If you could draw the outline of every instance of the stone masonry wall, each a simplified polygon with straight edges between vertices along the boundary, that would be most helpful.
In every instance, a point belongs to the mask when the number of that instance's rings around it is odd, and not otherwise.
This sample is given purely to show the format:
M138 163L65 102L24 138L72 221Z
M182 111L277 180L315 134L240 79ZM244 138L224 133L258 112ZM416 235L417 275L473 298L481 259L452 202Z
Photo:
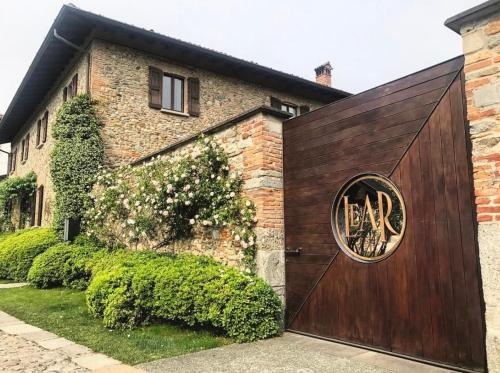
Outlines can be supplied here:
M52 220L52 207L54 200L54 195L53 186L50 175L50 155L52 151L54 143L52 136L52 130L57 112L63 103L63 88L69 84L73 76L78 72L78 94L85 93L87 89L87 71L88 59L86 53L76 63L74 67L69 70L62 81L50 92L20 131L16 135L11 144L11 149L17 148L17 159L15 171L10 174L13 176L23 176L33 170L37 175L37 186L44 185L44 197L42 215L42 226L47 226L51 224ZM48 118L47 139L46 143L36 147L37 120L43 117L46 110L49 113ZM27 160L21 162L21 141L29 133L30 135L29 154ZM13 211L14 218L14 222L17 226L18 221L19 211ZM36 205L36 217L38 214L38 202ZM13 207L18 210L19 204Z
M197 68L178 64L133 49L99 40L94 40L91 47L91 94L98 102L99 113L104 123L103 134L108 164L127 163L142 157L186 137L260 105L270 105L270 96L274 96L297 105L309 105L311 109L319 107L321 103L298 97L294 97L287 94ZM148 107L148 84L149 66L157 67L167 73L179 75L185 78L198 77L200 81L200 117L188 116L187 83L184 91L185 113L164 112Z
M285 275L284 264L284 235L282 161L282 119L269 114L258 113L253 116L231 126L220 130L212 135L224 148L229 156L229 162L231 170L240 172L244 181L243 190L244 194L253 201L256 207L257 222L255 229L257 237L257 253L256 258L257 274L268 282L279 295L284 296ZM188 252L200 255L208 255L225 264L238 267L242 258L241 249L233 245L228 231L206 230L202 229L195 233L195 238L188 240L178 241L160 250L177 253ZM193 145L194 141L176 149L172 152L180 152Z
M484 297L486 309L486 322L487 334L486 341L489 372L500 372L500 53L500 11L486 19L481 19L473 23L465 25L461 28L465 58L465 76L466 82L467 112L470 123L470 129L472 148L473 174L476 199L478 228L478 238Z

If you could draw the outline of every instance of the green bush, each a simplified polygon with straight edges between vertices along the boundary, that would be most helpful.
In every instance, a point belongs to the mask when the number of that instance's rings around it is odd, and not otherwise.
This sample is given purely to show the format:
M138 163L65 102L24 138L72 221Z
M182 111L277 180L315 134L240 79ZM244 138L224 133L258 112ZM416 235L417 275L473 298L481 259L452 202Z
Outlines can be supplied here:
M262 280L216 263L210 258L187 256L163 257L129 256L130 261L124 261L96 274L86 292L87 303L92 314L97 317L102 317L105 325L111 328L126 328L147 323L152 319L175 321L191 326L209 326L223 331L229 336L240 342L257 340L277 335L281 333L282 306L281 301L271 288Z
M105 256L108 254L108 250L96 245L85 243L82 245L76 244L79 241L75 240L75 244L72 245L73 249L71 251L62 268L63 286L79 290L84 290L88 287L92 274L92 263L97 259Z
M46 251L35 258L27 277L28 281L37 288L45 288L61 286L64 278L62 269L63 269L66 262L74 249L69 243L60 243L50 248Z
M18 281L22 281L26 280L27 275L35 257L45 251L50 247L58 243L58 239L55 233L51 229L37 228L33 228L20 231L8 236L4 239L0 241L0 278L12 279Z

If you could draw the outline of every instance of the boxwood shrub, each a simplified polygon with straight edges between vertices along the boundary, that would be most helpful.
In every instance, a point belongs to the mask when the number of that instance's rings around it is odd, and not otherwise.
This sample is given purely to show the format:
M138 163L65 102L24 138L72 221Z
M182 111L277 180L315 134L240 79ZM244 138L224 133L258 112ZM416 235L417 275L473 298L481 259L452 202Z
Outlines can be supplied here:
M70 255L73 248L69 243L60 243L50 248L46 251L35 258L27 276L29 282L36 287L41 288L46 288L58 286L61 286L63 282L63 268Z
M47 250L50 247L58 243L58 239L56 235L52 230L43 228L29 228L9 235L0 241L0 278L10 279L18 281L25 281L29 270L36 256Z
M270 286L260 279L219 264L209 258L185 255L177 257L158 257L145 260L145 256L130 256L129 260L95 274L86 292L87 303L90 311L95 317L102 317L105 325L111 328L127 328L144 324L152 320L167 320L182 323L191 326L207 326L224 331L228 336L239 342L251 341L278 335L282 329L282 303Z

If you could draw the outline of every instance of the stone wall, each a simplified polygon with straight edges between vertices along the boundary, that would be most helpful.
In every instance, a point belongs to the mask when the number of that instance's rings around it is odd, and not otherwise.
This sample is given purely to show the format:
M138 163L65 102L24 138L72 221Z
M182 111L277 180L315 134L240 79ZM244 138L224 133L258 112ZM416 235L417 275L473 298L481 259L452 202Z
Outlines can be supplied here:
M91 47L91 72L90 83L92 96L99 102L98 111L104 123L103 134L108 164L128 163L133 161L179 140L260 105L270 105L270 96L274 96L284 101L299 105L308 105L312 110L322 104L300 97L294 97L287 94L197 68L179 64L126 47L99 40L94 40ZM184 77L198 77L200 82L200 117L190 116L187 109L187 86L184 91L185 113L164 112L148 107L148 86L149 66L154 66L166 72Z
M257 253L256 258L257 274L268 282L279 295L284 296L285 275L284 262L284 234L282 160L282 125L284 115L263 110L256 110L254 114L244 119L233 121L231 125L215 131L212 135L224 148L229 156L230 170L240 172L244 182L243 189L244 195L253 201L256 207L256 213L257 221L255 229L257 237ZM188 252L200 255L208 255L225 264L238 267L241 263L242 256L241 249L233 245L231 237L227 231L207 230L199 230L193 239L176 242L161 249L174 253ZM180 152L193 145L195 138L183 145L164 152Z
M472 147L473 175L476 200L479 251L485 306L485 314L487 334L486 343L489 372L500 372L500 53L500 3L497 3L496 11L491 12L486 2L481 10L464 15L460 30L463 40L463 46L465 57L465 65L464 70L466 82L465 86L467 102L467 116L470 123L470 135Z
M37 186L44 185L44 193L42 215L42 225L47 226L51 224L52 220L52 207L54 200L54 194L52 181L50 175L50 155L52 151L54 143L52 136L52 130L55 120L57 112L63 103L63 88L69 84L73 76L78 72L78 94L87 92L87 77L88 55L84 54L78 61L63 74L65 78L58 82L41 103L21 130L18 131L11 144L11 149L17 148L17 159L15 171L10 174L13 176L23 176L33 170L37 175ZM47 141L36 148L37 121L43 117L45 111L48 111ZM29 154L27 160L21 162L21 141L29 133L30 135ZM19 211L13 211L14 223L17 227ZM36 217L38 214L38 202L36 205ZM15 209L19 210L19 204L15 204Z

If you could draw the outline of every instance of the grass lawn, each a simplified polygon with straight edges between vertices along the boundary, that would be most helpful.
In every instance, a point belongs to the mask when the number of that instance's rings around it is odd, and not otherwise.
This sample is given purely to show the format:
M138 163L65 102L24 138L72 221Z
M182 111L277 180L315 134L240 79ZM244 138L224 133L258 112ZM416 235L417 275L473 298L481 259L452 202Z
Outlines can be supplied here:
M101 321L90 316L87 311L83 292L63 289L40 290L29 287L10 289L0 289L0 309L28 323L54 333L90 348L96 352L100 352L131 365L220 346L231 343L229 339L214 335L209 332L188 330L175 325L153 325L125 331L109 330L102 325Z

